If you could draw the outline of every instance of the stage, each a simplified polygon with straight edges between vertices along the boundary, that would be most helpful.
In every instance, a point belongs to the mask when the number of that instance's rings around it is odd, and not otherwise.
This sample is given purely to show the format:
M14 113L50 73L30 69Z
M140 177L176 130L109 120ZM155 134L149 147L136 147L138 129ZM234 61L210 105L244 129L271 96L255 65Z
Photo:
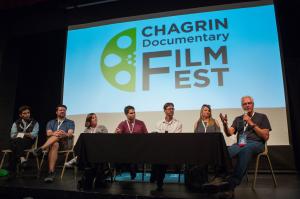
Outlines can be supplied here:
M203 193L192 191L186 188L181 177L181 182L177 184L178 174L168 174L166 178L166 182L164 186L164 191L158 193L155 189L157 185L149 183L149 174L146 173L144 182L142 182L140 172L135 181L130 181L129 174L128 173L124 173L116 178L116 182L111 183L109 180L105 187L97 188L87 191L81 191L77 190L76 183L80 175L78 172L77 180L75 180L72 170L68 169L62 181L57 177L53 184L47 184L43 182L44 173L40 179L37 179L34 175L28 176L23 176L7 182L4 177L0 178L0 198L6 198L21 199L26 198L43 199L62 198L60 199L71 198L77 199L92 198L177 198L175 199L184 198L188 199L199 198L217 198L220 196L215 193ZM245 178L242 183L235 191L235 198L251 199L274 198L298 199L300 196L300 176L296 174L276 174L278 185L277 189L273 187L272 179L270 174L259 174L255 191L251 190L251 185L253 178L253 174L250 172L248 183Z

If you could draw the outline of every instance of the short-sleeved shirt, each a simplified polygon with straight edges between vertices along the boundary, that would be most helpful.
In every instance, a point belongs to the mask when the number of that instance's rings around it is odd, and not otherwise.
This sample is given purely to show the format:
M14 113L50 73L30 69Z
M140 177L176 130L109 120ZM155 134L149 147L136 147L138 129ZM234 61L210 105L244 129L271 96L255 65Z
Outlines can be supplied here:
M54 132L54 131L61 130L65 131L67 134L68 130L75 130L75 125L74 121L70 120L66 118L65 118L61 124L59 122L57 119L50 120L47 124L46 129L46 131L50 130ZM69 149L72 147L73 143L73 138L69 139L67 138L63 138L65 139L60 139L59 144L59 150L64 150Z
M245 130L245 132L244 131L245 123L243 119L243 115L236 117L231 126L232 127L235 129L235 134L238 133L238 137L241 133L245 133L247 139L247 140L251 140L255 141L264 142L264 140L256 134L255 130L250 126L248 125ZM251 119L259 128L264 129L269 129L270 132L272 130L271 127L270 123L266 115L261 113L255 112Z
M145 123L143 121L135 119L135 122L131 123L130 123L126 120L121 122L118 126L117 128L121 129L119 130L121 131L117 133L128 133L137 134L148 133Z
M64 119L62 123L62 124L59 125L59 123L57 119L53 119L55 120L51 120L47 123L46 130L46 131L50 130L54 131L61 130L65 131L67 134L68 130L73 130L74 132L75 128L75 124L74 121L68 119Z
M178 120L174 118L170 121L169 122L164 119L165 120L159 121L156 125L156 131L159 133L181 133L182 131L182 123Z

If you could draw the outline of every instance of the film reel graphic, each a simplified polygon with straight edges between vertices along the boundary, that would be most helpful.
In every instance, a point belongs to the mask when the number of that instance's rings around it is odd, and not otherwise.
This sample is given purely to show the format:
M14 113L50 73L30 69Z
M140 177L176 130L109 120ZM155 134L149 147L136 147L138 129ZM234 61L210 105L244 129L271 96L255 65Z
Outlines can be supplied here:
M103 75L108 82L114 87L120 90L130 92L134 92L136 85L136 28L132 28L121 32L116 35L112 38L110 40L105 47L101 56L100 67Z

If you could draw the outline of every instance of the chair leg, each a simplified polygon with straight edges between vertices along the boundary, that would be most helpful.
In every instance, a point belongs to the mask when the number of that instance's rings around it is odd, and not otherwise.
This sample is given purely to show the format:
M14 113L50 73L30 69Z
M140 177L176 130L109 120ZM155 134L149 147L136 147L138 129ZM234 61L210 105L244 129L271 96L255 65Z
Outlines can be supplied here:
M254 176L254 180L252 186L252 190L256 190L255 189L256 184L257 176L258 169L260 158L262 156L258 155L256 161L255 171Z
M39 178L41 171L44 160L45 156L45 151L42 156L41 163L40 161L38 173L38 178ZM38 157L37 158L38 160Z
M74 176L75 182L77 178L77 174L78 168L76 164L74 167ZM73 156L74 159L76 157L74 152L72 152Z
M145 171L146 169L145 170L146 164L144 162L142 172L142 182L144 182Z
M275 175L273 169L269 156L268 155L266 156L268 161L272 176L274 184L275 189L277 186L278 186Z
M181 177L181 172L182 166L180 166L180 168L178 170L178 183L180 183Z
M4 153L1 161L0 168L1 170L7 153L5 151Z
M65 170L65 163L67 162L68 158L70 152L67 152L66 155L63 167L60 178L62 179L60 180L62 180Z
M26 157L25 158L27 162L29 155L29 153L31 152L27 151L26 153Z

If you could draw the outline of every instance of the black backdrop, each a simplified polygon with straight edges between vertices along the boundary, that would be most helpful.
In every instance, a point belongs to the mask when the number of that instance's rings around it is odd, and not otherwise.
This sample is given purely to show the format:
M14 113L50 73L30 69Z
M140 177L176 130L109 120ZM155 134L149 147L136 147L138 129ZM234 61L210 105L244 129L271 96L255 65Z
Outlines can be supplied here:
M16 111L20 105L27 104L33 107L33 116L40 122L41 136L41 144L45 137L44 131L46 122L55 116L55 106L61 102L62 94L65 48L67 29L68 25L77 24L112 18L116 18L158 12L180 9L237 2L238 1L196 1L190 0L186 1L174 0L172 4L155 1L139 2L127 0L122 0L114 2L84 7L73 7L69 5L69 9L65 9L66 5L54 1L36 5L0 11L0 22L1 26L0 39L0 149L6 147L9 136L9 130L12 123L18 116ZM299 89L300 78L298 77L300 64L299 47L299 32L296 28L299 17L299 6L295 2L275 0L275 3L280 35L287 91L287 96L290 124L290 138L292 147L278 146L271 147L271 157L275 168L281 170L295 170L295 160L298 170L300 169L300 117L298 113L300 109L300 102Z

